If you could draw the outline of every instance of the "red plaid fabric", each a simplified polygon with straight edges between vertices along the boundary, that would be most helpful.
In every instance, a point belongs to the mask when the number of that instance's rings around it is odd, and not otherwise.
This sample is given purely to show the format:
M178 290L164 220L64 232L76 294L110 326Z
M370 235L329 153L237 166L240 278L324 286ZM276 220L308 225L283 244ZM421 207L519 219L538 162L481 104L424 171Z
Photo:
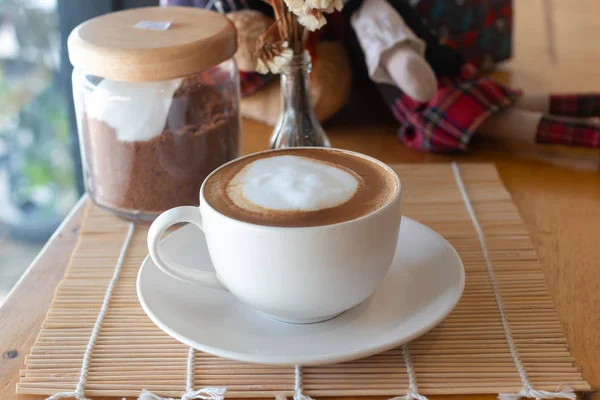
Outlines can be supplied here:
M557 144L569 146L573 146L595 148L600 148L600 125L584 121L551 116L543 116L538 127L536 138L536 142L542 144Z
M275 76L271 74L265 75L254 72L246 72L240 71L239 74L240 74L241 96L245 97L249 96L257 91L262 88L273 80Z
M554 95L550 96L550 114L583 118L596 116L600 116L600 94L567 94L563 95Z
M511 90L487 78L478 75L473 65L467 63L462 67L461 76L451 78L447 77L439 78L438 90L434 98L427 102L418 102L403 94L392 102L392 110L396 118L402 124L398 134L400 138L407 146L424 151L435 152L441 152L464 151L477 128L489 117L513 105L516 99L520 96L520 92Z

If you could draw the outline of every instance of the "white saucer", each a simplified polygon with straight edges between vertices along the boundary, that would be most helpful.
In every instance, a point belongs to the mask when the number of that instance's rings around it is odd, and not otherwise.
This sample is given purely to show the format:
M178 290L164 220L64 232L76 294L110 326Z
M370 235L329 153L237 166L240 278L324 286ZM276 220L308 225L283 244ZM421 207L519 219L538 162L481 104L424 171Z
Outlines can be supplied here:
M225 358L254 363L288 365L311 365L337 363L364 357L399 346L429 331L449 314L458 302L463 292L465 279L463 265L458 255L448 242L431 229L411 219L403 217L396 256L392 266L381 287L363 303L333 319L316 324L296 325L276 321L240 302L229 293L179 281L160 271L148 256L144 261L138 274L137 291L141 305L152 321L170 336L196 349ZM186 265L200 265L207 270L213 269L201 231L192 225L186 225L170 235L161 243L162 249L174 259Z

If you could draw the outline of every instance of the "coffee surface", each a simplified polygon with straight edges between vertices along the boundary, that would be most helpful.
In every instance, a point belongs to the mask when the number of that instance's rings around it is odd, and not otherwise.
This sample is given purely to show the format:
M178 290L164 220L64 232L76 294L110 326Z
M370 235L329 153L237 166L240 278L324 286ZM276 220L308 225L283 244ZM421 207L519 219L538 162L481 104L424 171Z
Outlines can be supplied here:
M232 163L213 174L207 181L204 188L204 197L211 206L221 213L234 219L255 224L271 226L294 227L328 225L351 220L368 214L382 207L392 199L399 189L394 175L380 165L367 159L331 149L316 149L289 149L257 154Z

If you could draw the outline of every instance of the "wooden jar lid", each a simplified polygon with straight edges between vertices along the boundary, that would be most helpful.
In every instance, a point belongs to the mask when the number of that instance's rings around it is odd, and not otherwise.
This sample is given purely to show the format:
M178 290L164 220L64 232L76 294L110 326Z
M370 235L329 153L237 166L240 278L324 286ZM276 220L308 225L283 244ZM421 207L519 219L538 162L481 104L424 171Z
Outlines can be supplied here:
M69 36L68 43L69 58L74 67L81 69L84 73L114 80L135 82L146 81L158 81L181 77L205 70L233 57L237 46L235 27L227 18L214 12L192 7L147 7L116 12L100 16L89 20L76 27Z

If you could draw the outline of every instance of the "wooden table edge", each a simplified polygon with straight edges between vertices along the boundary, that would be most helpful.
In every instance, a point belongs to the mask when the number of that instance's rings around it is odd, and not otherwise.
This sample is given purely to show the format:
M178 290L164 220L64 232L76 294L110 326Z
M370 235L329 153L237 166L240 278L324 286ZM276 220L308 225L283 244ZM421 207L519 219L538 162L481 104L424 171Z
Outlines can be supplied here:
M85 194L77 202L9 293L0 308L0 351L2 355L0 366L0 400L16 398L15 390L25 358L33 345L53 298L56 286L63 277L66 268L76 245L83 216L84 207L88 198Z

